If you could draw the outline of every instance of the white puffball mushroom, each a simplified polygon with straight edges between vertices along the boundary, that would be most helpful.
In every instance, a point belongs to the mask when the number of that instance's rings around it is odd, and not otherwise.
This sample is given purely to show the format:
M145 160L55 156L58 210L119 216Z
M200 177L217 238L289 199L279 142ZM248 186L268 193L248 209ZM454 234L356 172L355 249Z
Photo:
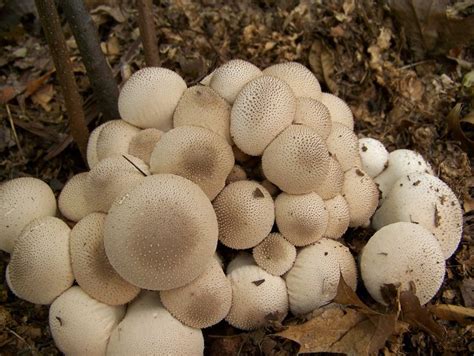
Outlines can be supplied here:
M106 158L128 154L130 143L134 136L140 132L140 129L130 124L123 120L113 120L108 122L103 126L98 135L96 145L96 153L98 162Z
M88 172L84 172L73 176L67 181L60 194L58 200L58 208L62 215L73 222L77 222L87 215L97 210L96 199L91 200L88 193L89 187L87 177L88 179Z
M362 164L362 168L370 177L374 178L382 172L385 168L388 163L389 154L384 145L378 140L371 138L360 138L359 141L359 153L361 160Z
M322 93L321 97L321 101L328 109L330 113L331 119L333 123L337 122L342 124L352 131L354 130L354 121L352 112L349 106L340 98L335 95L328 93Z
M327 227L325 232L323 236L327 238L336 239L340 239L347 230L349 226L350 220L350 212L349 207L346 201L342 196L343 195L337 194L334 198L324 201L329 217Z
M328 150L331 154L339 163L344 172L354 167L361 167L361 161L359 153L359 142L357 137L353 131L339 122L333 122L331 131L326 141Z
M251 265L255 266L257 265L255 260L252 254L249 253L244 251L240 251L228 264L226 270L226 274L229 275L233 271L238 268L245 266Z
M280 276L286 273L292 266L296 258L296 248L279 233L270 233L260 244L253 248L253 256L257 264L266 271L271 274L276 276Z
M87 163L90 169L92 169L99 161L99 159L97 153L97 143L101 130L108 124L113 121L108 121L98 126L90 133L88 142L86 155Z
M160 139L163 134L163 131L153 128L150 128L139 131L135 136L133 136L129 144L128 152L129 154L138 158L148 165L150 164L150 158L153 150L156 144Z

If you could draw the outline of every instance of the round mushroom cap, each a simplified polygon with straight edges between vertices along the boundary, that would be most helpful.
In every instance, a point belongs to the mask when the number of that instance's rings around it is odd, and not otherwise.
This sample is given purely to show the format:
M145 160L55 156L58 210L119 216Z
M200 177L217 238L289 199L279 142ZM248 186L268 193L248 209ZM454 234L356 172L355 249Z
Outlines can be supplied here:
M329 155L328 150L324 141L312 128L302 125L291 125L280 134L266 149L262 158L262 167L266 178L277 186L283 191L290 194L302 194L311 192L324 181L329 171Z
M49 326L56 345L65 355L81 355L100 356L105 355L107 344L112 331L120 321L125 313L125 307L121 306L111 306L100 302L92 298L88 295L78 286L73 286L57 298L50 307L49 314Z
M456 250L462 237L463 212L459 202L452 190L441 179L426 173L410 173L397 180L387 197L375 214L372 221L374 228L378 230L386 225L401 221L417 223L429 230L436 238L441 246L445 259L449 258Z
M329 111L326 106L319 101L311 98L305 97L297 97L297 104L295 116L293 122L295 124L302 124L314 128L316 131L323 139L327 139L331 130L332 123Z
M296 257L296 248L291 243L286 240L282 234L278 233L270 233L260 244L253 248L253 256L257 264L263 269L269 273L276 276L280 276L286 273L292 266Z
M99 161L99 159L97 153L97 144L100 132L107 124L111 122L112 121L109 121L102 124L97 127L90 133L88 142L86 155L87 163L90 169L94 167Z
M365 225L370 223L370 219L377 208L378 202L379 192L375 183L370 176L359 168L354 167L346 172L342 191L342 195L345 199L348 205L350 214L350 227L356 227Z
M176 73L168 69L160 67L146 67L134 73L125 83L120 92L118 103L119 112L123 120L141 128L156 128L163 131L167 131L171 129L173 125L173 114L180 98L187 87L185 81Z
M138 287L132 285L119 276L117 272L113 269L108 260L105 251L103 239L103 233L106 215L101 213L92 213L81 220L74 226L71 232L70 243L70 250L73 273L77 282L85 292L95 299L103 303L110 305L122 305L128 303L137 296L140 291Z
M326 141L328 150L336 159L341 166L344 172L354 167L361 167L362 164L359 153L359 146L358 139L354 132L342 124L333 121L331 132Z
M300 250L296 258L295 264L286 275L286 282L288 290L290 309L294 315L300 315L308 313L330 302L335 298L341 274L348 285L355 291L357 284L357 270L354 258L348 248L336 241L329 239L321 239L313 245L308 246Z
M184 325L172 316L162 305L157 294L152 292L143 292L136 300L132 302L127 310L125 317L113 331L110 337L106 355L115 356L144 355L154 355L158 353L161 355L179 355L202 356L204 351L204 339L201 330L192 328Z
M267 316L271 314L279 317L282 321L288 312L288 297L285 282L281 277L271 275L258 266L244 266L233 270L228 276L232 286L232 304L229 313L225 319L230 325L243 330L250 330L259 328L264 326L268 323Z
M185 178L168 174L148 176L137 186L114 202L105 220L104 239L106 253L110 263L123 279L143 289L158 290L174 289L189 283L205 271L217 247L218 228L216 215L208 198L198 186Z
M245 251L240 251L228 264L226 270L227 276L231 273L236 269L241 267L250 265L257 266L256 262L252 254L249 253Z
M324 201L327 210L329 215L328 224L325 232L323 236L327 238L335 239L339 239L347 230L349 226L350 220L350 214L349 207L346 201L342 196L343 195L338 194L334 198Z
M148 165L150 164L150 157L154 148L156 144L160 139L163 134L163 132L157 129L153 128L142 130L135 135L131 140L129 144L128 153L140 159Z
M235 249L245 249L254 247L258 244L270 233L273 226L275 217L273 199L265 188L256 182L252 181L239 181L230 184L223 189L213 202L214 209L216 214L219 228L219 241L228 247Z
M186 89L177 106L174 115L174 127L187 126L196 126L208 129L214 132L225 139L231 146L233 143L230 137L230 118L231 106L215 91L209 87L198 85L190 88Z
M16 239L9 266L9 278L12 291L20 298L35 304L51 304L56 298L73 284L74 280L69 251L69 240L70 228L61 220L54 217L46 216L34 220L23 229L21 235Z
M186 126L182 126L165 133L155 147L151 156L150 164L151 170L154 174L160 174L167 173L181 176L190 180L199 186L206 194L210 200L213 200L220 191L224 188L226 179L233 167L234 163L233 153L230 145L222 137L211 131L200 127Z
M329 216L322 198L317 194L313 192L307 194L297 195L293 195L285 193L281 193L275 200L275 211L276 223L279 230L287 240L295 246L305 246L315 242L322 238L327 226Z
M247 176L246 172L242 167L242 166L235 164L231 171L227 176L225 184L227 185L232 183L235 182L243 180L247 180Z
M323 182L314 189L314 190L319 196L325 200L330 199L334 197L342 191L344 180L344 172L341 166L335 158L331 156L329 160L329 170L327 175Z
M352 131L354 130L354 121L352 112L349 106L341 99L335 95L328 93L322 93L320 101L327 107L330 113L331 119L333 123L337 122L342 124Z
M322 94L320 85L317 79L311 71L302 64L295 62L288 62L284 63L276 64L266 68L263 72L264 75L275 77L285 82L290 86L296 97L306 97L318 100L320 100Z
M209 86L213 75L214 75L216 69L214 69L211 73L207 74L199 83L204 86Z
M386 167L374 180L378 187L381 193L381 202L387 197L395 182L400 178L409 174L418 172L423 173L434 174L430 164L417 152L406 149L399 149L389 153L388 160L388 164Z
M135 135L140 132L140 129L129 124L123 120L114 120L107 122L99 132L96 145L96 152L98 161L115 156L120 156L124 154L128 154L130 142Z
M246 85L238 95L232 108L231 115L230 130L231 136L238 148L247 154L254 156L260 156L266 148L275 137L293 122L296 110L296 98L288 85L279 79L267 76L263 76L252 81Z
M77 222L87 215L95 211L97 207L96 208L95 200L90 200L88 193L89 188L87 180L88 172L84 172L73 176L72 178L67 181L60 194L58 200L58 208L63 216L72 221Z
M382 143L378 140L371 138L360 138L359 141L359 153L361 160L362 168L369 176L373 178L380 174L384 169L388 163L389 156L388 152Z
M445 272L445 265L443 253L437 240L427 229L420 225L406 222L398 222L384 227L374 234L363 249L360 256L361 276L365 286L372 297L381 304L387 304L383 298L380 288L385 284L401 284L401 290L409 290L411 281L415 284L415 293L419 299L421 304L425 304L432 299L442 285Z
M196 279L187 285L176 289L160 292L160 297L162 302L165 307L173 316L184 324L191 327L200 329L209 327L216 324L225 318L230 310L232 298L232 290L231 285L218 261L214 258L211 262L206 271Z
M5 182L0 185L0 249L8 253L12 252L15 240L20 234L24 227L33 220L45 216L54 216L57 210L56 199L52 190L46 183L37 178L23 177L13 179Z
M231 60L215 70L212 75L209 85L215 91L229 103L231 104L235 101L237 96L244 86L252 80L261 76L262 74L261 70L250 62L238 59Z

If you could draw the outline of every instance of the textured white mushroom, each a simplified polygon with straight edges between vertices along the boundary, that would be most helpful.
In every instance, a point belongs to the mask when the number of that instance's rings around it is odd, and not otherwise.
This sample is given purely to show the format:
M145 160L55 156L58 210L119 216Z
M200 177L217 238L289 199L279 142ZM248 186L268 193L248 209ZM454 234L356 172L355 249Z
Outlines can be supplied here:
M338 162L334 157L330 157L329 162L329 169L326 177L320 185L316 186L314 190L319 196L325 200L330 199L334 197L341 192L343 186L344 180L344 172L341 166Z
M442 285L445 272L445 265L443 253L437 240L430 232L421 225L405 222L398 222L384 227L374 234L363 249L360 256L361 276L365 286L373 298L380 303L387 304L382 295L381 288L384 284L401 284L401 290L410 290L410 283L414 283L417 296L421 304L425 304L432 299Z
M276 276L280 276L286 273L292 266L296 257L296 248L279 233L270 233L260 244L253 248L253 256L257 264L266 271L271 274Z
M211 73L207 74L200 82L201 85L205 86L209 86L213 75L214 75L215 71L215 68Z
M97 143L101 130L109 123L113 121L109 121L102 124L97 127L90 133L87 148L86 156L88 165L90 169L94 167L99 161L99 159L97 155Z
M53 192L49 186L44 182L36 178L23 177L10 180L0 185L0 250L10 253L13 249L15 239L19 236L23 228L34 219L46 216L55 216L57 208L56 200Z
M72 178L67 181L60 194L58 200L58 208L63 216L72 221L77 222L87 215L97 210L97 206L95 200L91 200L88 194L89 187L87 182L88 172L84 172L73 176Z
M243 266L252 265L256 266L257 265L255 260L253 257L253 255L247 252L243 251L240 251L228 264L226 270L226 274L228 275L234 271L234 270Z
M326 106L319 101L311 98L305 97L298 97L296 110L295 117L293 121L294 124L302 124L314 128L319 135L324 139L327 139L331 130L332 123L329 111Z
M329 152L333 155L340 164L343 170L346 171L354 167L361 167L362 164L360 159L358 138L352 130L337 122L333 122L330 134L326 141Z
M77 355L100 356L105 355L107 344L112 331L120 321L125 313L125 308L122 306L110 306L100 302L92 298L88 295L78 286L74 286L66 291L54 301L49 310L49 324L52 335L56 345L65 355Z
M328 224L323 236L327 238L335 239L339 239L347 230L349 226L350 218L350 214L349 207L346 201L342 196L343 195L337 194L334 198L324 201L327 210L329 215Z
M156 128L163 131L167 131L171 129L173 125L173 114L178 102L187 86L184 80L176 73L168 69L160 67L146 67L136 72L127 80L120 93L118 101L118 107L122 119L133 125L143 128Z
M139 132L134 136L132 138L129 144L128 153L140 159L148 165L150 164L150 157L153 150L156 144L160 139L163 133L162 131L154 128L148 128Z
M106 158L116 156L120 156L124 154L128 154L129 146L132 139L141 130L134 126L133 126L122 120L112 120L102 127L98 135L96 146L96 151L98 162Z
M373 178L380 174L384 169L388 163L389 156L388 152L382 143L378 140L371 138L360 138L359 141L359 153L361 160L362 168L369 176Z
M427 173L411 173L398 179L394 184L389 194L375 214L373 218L372 223L375 229L379 229L386 225L401 221L417 223L421 225L434 234L438 241L444 254L445 259L448 259L456 250L462 237L463 212L459 202L452 190L442 181L438 178Z
M330 113L332 122L338 122L342 124L348 128L352 131L354 130L354 121L352 112L350 108L343 100L336 96L332 94L328 93L322 93L321 101L328 109Z

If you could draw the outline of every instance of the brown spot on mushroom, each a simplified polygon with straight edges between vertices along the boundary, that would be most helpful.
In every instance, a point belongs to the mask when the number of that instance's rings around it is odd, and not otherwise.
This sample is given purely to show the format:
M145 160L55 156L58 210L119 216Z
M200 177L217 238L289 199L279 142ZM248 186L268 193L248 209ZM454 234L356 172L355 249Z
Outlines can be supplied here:
M253 197L256 198L264 198L265 196L263 192L258 188L256 188L253 193Z
M414 186L418 186L419 185L421 181L419 180L418 180L414 182L413 185Z
M262 279L258 280L251 282L257 286L259 286L265 282L265 279Z
M368 149L364 144L361 148L363 152L366 152Z
M56 318L58 321L61 327L62 325L63 327L63 322L61 318L57 316L56 317Z
M437 205L435 203L434 219L434 223L435 227L439 227L441 218L440 213L439 213Z
M358 176L364 176L364 174L360 169L356 169L356 171L355 171Z

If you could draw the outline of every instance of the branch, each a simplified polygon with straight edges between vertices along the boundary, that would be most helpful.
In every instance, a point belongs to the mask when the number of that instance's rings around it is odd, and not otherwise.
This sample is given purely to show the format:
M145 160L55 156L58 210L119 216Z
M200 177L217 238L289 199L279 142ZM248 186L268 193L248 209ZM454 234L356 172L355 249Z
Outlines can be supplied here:
M147 66L160 66L159 53L157 43L156 34L153 16L152 0L137 0L137 4L139 15L138 19L140 34L142 41L144 49L145 55L145 59Z
M89 132L85 121L82 98L79 94L76 84L63 33L61 27L59 16L56 9L54 0L35 0L36 5L43 29L56 69L59 81L62 88L69 120L69 125L71 134L78 146L84 161L86 161L86 151Z
M81 54L91 85L93 89L97 104L106 120L118 119L120 116L118 110L118 98L119 92L117 84L110 68L101 49L97 30L93 21L86 8L83 0L76 0L72 1L64 1L60 2Z

